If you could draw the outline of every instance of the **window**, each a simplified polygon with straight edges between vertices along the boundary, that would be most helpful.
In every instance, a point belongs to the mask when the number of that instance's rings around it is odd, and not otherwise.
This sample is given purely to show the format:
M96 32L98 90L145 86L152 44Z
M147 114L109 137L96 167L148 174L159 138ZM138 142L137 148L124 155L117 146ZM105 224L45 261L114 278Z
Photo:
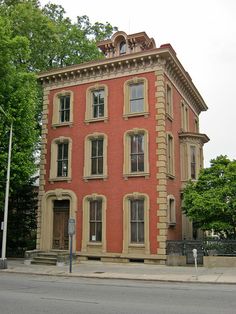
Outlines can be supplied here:
M67 96L60 96L59 99L60 99L60 103L59 118L61 123L65 122L69 122L70 120L70 95L65 95Z
M133 192L132 194L128 194L124 196L123 201L123 254L133 254L137 255L144 254L150 254L149 231L149 195L137 192Z
M171 134L167 134L167 174L170 176L174 176L174 149L173 136Z
M84 178L85 180L90 179L94 179L107 178L107 136L104 134L96 133L88 135L85 139L85 144L84 167Z
M92 109L93 114L93 118L105 117L104 116L104 89L99 89L101 90L96 90L92 91L91 95L92 97L92 101L93 111Z
M68 175L68 143L59 143L58 146L57 169L57 176L60 177L67 177Z
M124 89L124 111L123 113L124 117L134 116L141 115L148 115L148 100L147 79L137 77L133 79L125 82Z
M170 85L168 83L166 86L166 112L168 116L169 117L173 117L173 106L172 93L172 89Z
M89 227L90 231L89 232L89 240L92 242L101 242L102 240L102 200L100 199L98 200L90 200Z
M188 131L189 127L189 118L188 107L183 101L181 104L181 127L183 131Z
M142 199L140 200L130 200L130 208L131 212L130 217L131 217L130 221L131 227L130 226L131 233L130 237L131 239L131 243L144 243L144 200Z
M131 113L142 112L144 111L144 84L141 82L142 83L130 84L130 93L129 91L130 99L129 98L130 105L130 111Z
M120 55L127 53L126 52L126 42L124 41L122 41L119 46Z
M135 129L126 132L124 136L124 176L143 176L149 175L149 171L148 150L148 134L146 130Z
M71 125L73 121L73 92L68 90L62 90L54 95L53 104L52 125L54 127L58 127L67 125Z
M196 179L196 147L194 146L190 146L190 176L192 180Z
M70 181L71 179L71 169L72 147L72 140L69 138L64 137L61 137L54 139L51 144L51 156L50 171L49 180L52 181L61 181L65 180Z
M87 252L91 253L100 254L106 252L106 214L107 200L105 196L94 193L90 195L85 196L83 200L83 216L82 239L82 249L81 247L82 252Z
M131 134L130 137L131 146L130 147L130 154L131 168L131 172L137 172L144 171L144 134Z
M168 222L169 226L175 226L176 224L176 210L175 199L173 195L168 195L167 200L168 219Z
M91 154L91 174L94 175L98 175L103 174L103 138L98 138L100 139L91 139L91 147L92 145Z
M86 105L85 122L90 123L90 122L103 121L108 119L108 89L106 85L101 85L97 84L93 86L88 88L86 94Z

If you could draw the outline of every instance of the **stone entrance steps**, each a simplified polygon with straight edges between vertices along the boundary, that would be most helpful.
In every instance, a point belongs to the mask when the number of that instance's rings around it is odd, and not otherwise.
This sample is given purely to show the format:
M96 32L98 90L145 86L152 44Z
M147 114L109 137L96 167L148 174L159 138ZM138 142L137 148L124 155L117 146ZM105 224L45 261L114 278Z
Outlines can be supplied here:
M59 263L66 263L69 257L69 255L68 251L51 251L49 252L39 252L36 256L35 255L31 261L31 264L38 265L49 265L54 266L58 264Z

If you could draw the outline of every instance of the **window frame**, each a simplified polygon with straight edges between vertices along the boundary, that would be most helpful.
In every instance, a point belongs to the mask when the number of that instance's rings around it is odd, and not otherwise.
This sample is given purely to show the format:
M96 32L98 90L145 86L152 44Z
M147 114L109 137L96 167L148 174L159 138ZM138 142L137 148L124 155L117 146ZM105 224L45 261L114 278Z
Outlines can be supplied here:
M173 227L176 226L176 201L174 196L172 195L168 195L167 198L167 215L168 223L169 227Z
M123 249L122 253L126 255L131 254L150 254L150 242L149 237L150 239L149 215L150 205L150 200L148 195L144 193L138 192L132 192L134 193L124 195L123 200ZM131 200L144 200L143 206L144 214L144 243L133 243L131 240Z
M133 177L137 177L142 176L149 177L150 173L149 172L149 142L148 131L144 129L138 129L134 128L136 129L129 130L124 133L124 153L123 170L123 174L124 178ZM143 171L132 171L131 164L131 137L135 135L140 135L138 134L142 134L144 143L143 142L144 150L144 167Z
M73 113L74 99L74 95L73 91L69 90L62 90L54 94L53 99L52 121L52 127L54 128L66 126L72 126L73 124ZM69 116L69 120L67 121L61 121L61 113L60 115L61 109L61 99L62 97L66 97L69 96L70 98Z
M173 119L173 89L170 83L168 81L166 84L166 114L168 118L172 121Z
M131 79L124 82L124 98L123 117L126 119L137 116L143 116L148 117L149 113L148 96L148 81L146 78L142 77L135 77ZM134 85L138 85L136 84L143 84L143 110L141 111L136 112L132 112L130 106L130 97L131 95L130 86Z
M189 110L188 106L185 101L181 101L181 127L182 131L187 132L189 129Z
M102 253L106 252L106 218L107 202L107 198L103 195L98 194L96 193L92 193L94 194L84 196L83 201L83 209L82 207L83 214L83 218L82 225L83 223L82 234L82 246L81 251L85 253L85 252L94 253ZM102 214L101 212L102 220L102 224L101 241L90 241L90 202L92 201L101 201L101 206Z
M89 123L101 121L107 121L108 119L108 89L107 85L103 84L95 84L95 85L88 87L86 91L86 104L85 119L85 123ZM93 112L94 107L93 98L93 93L100 90L104 90L104 106L103 110L104 114L103 116L94 117Z
M96 133L98 132L91 134L90 134L85 137L85 141L84 146L85 144L84 151L84 177L83 177L85 181L92 179L107 179L108 175L107 156L107 151L108 139L106 134L102 133ZM101 174L92 174L92 141L95 140L100 140L98 139L103 139L103 173Z
M175 176L175 160L174 143L174 137L172 133L168 132L167 131L166 138L166 162L167 176L170 178L174 178Z
M68 137L60 137L52 140L51 145L51 158L50 163L49 180L50 182L59 181L65 181L70 182L72 179L72 169L71 171L72 163L72 139ZM58 176L58 145L62 144L67 142L68 146L68 161L67 176Z

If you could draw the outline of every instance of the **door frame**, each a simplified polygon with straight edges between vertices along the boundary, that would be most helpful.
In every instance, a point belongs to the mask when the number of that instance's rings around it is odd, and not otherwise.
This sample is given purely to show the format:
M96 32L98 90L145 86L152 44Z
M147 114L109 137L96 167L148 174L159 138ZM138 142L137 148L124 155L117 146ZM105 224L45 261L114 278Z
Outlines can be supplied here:
M38 226L40 243L39 248L43 251L49 251L53 249L53 226L54 200L69 200L70 202L69 214L69 218L73 218L76 222L77 206L77 196L73 191L69 190L59 189L54 189L56 190L51 190L45 193L42 198L41 208L39 214L40 214L38 222ZM73 238L73 251L76 252L76 233ZM76 232L77 234L77 229Z

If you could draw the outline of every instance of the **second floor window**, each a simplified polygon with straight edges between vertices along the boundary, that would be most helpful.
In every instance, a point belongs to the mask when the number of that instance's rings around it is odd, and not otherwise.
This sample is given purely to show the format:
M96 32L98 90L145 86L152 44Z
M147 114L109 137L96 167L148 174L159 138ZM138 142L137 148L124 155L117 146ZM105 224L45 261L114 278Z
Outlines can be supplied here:
M70 120L70 95L66 95L64 96L60 96L60 100L59 115L59 119L61 123L65 122L69 122Z
M98 90L94 90L92 93L92 110L93 118L97 118L105 116L104 115L104 89L100 89Z
M131 168L131 172L143 172L144 170L144 135L142 134L132 134L131 136L130 134L130 139L131 143L130 148L130 154Z
M130 104L130 112L132 113L143 112L144 110L144 85L141 81L140 83L132 84L130 84L130 100L129 98Z
M99 175L103 174L103 139L101 138L99 139L92 139L91 142L91 175Z
M167 173L170 175L174 175L174 149L173 136L171 134L167 134Z
M68 143L62 143L58 144L57 164L57 176L60 177L67 177L68 175Z

